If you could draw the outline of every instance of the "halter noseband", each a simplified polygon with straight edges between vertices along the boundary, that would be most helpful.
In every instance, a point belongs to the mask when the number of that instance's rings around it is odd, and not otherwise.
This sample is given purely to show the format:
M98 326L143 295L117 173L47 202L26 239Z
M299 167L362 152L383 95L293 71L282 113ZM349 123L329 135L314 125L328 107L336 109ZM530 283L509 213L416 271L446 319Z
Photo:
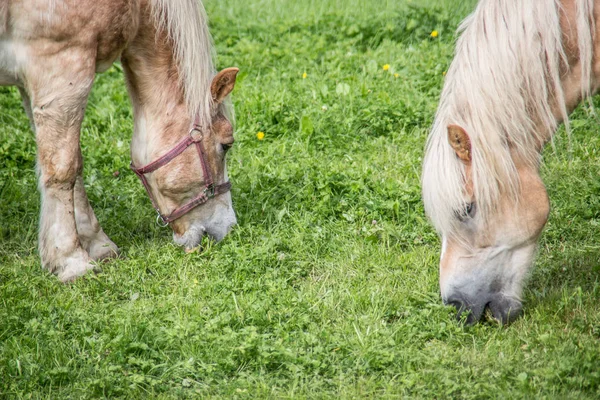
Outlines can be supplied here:
M203 136L197 116L187 136L172 149L168 152L154 161L140 168L136 168L132 160L130 167L135 174L140 178L154 207L158 214L157 221L162 221L164 226L181 217L196 207L205 203L210 199L218 195L225 193L231 189L231 183L228 181L215 186L212 175L206 161L205 151L202 140ZM146 178L145 174L153 172L167 164L183 152L191 145L195 145L199 156L205 182L202 191L198 195L182 206L176 209L169 215L162 215L156 201L153 196Z

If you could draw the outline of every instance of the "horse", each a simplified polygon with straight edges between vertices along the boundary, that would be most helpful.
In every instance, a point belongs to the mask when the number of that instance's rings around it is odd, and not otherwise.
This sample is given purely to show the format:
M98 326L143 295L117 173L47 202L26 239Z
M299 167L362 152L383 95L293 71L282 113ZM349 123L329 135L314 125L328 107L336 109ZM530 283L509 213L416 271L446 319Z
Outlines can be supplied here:
M456 307L459 318L467 314L466 323L477 323L486 310L503 325L514 321L522 311L522 290L534 260L538 240L549 215L549 199L539 173L542 149L562 122L569 129L568 116L578 104L597 92L600 81L600 1L596 0L481 0L473 12L461 23L454 58L447 72L434 122L426 144L421 180L424 208L442 241L439 269L440 290L443 303Z
M225 160L226 153L233 143L232 111L228 95L234 89L238 68L228 68L216 73L213 64L213 49L203 5L195 0L1 0L0 5L0 85L17 86L36 137L38 182L41 199L38 247L42 265L64 282L72 280L93 269L97 261L118 256L118 248L103 231L88 200L82 175L83 160L80 145L80 129L87 101L96 73L103 72L120 58L133 108L134 128L131 143L132 169L140 178L158 213L158 221L173 228L173 241L189 250L198 246L204 233L217 240L222 239L236 222L230 193Z

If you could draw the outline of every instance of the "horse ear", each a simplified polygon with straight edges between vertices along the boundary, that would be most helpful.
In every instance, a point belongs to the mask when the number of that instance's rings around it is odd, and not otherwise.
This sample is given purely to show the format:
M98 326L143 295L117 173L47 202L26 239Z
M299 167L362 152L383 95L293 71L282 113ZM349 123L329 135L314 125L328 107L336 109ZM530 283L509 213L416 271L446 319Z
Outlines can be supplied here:
M230 67L232 68L227 68L219 72L213 79L211 86L211 93L213 101L217 104L220 104L231 92L234 88L236 79L239 69L234 67Z
M447 127L448 133L448 140L451 146L456 153L459 159L461 159L464 163L469 164L471 163L471 142L469 137L465 130L461 127L457 125L450 125Z

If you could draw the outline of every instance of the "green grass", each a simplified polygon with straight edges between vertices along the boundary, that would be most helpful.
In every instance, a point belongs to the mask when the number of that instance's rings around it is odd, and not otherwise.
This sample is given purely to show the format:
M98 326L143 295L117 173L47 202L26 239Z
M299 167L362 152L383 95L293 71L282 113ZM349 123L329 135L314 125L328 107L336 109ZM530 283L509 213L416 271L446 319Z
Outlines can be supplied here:
M419 184L423 147L452 54L455 28L475 2L340 0L206 0L221 67L236 66L242 70L233 96L237 117L236 143L228 159L239 226L219 245L205 240L202 253L186 254L172 243L170 232L155 225L154 213L141 184L128 169L132 118L121 71L117 66L99 76L89 103L82 135L87 192L106 233L121 247L125 258L103 265L103 272L64 286L41 268L36 249L39 202L35 178L35 143L15 88L0 88L0 388L0 397L15 398L398 398L598 398L600 394L600 249L598 229L600 224L600 134L596 119L580 109L573 116L575 129L570 140L562 131L546 153L542 172L551 197L552 212L524 298L524 316L507 328L488 322L467 328L455 322L453 310L440 304L437 271L440 242L424 216ZM265 140L257 141L256 132L265 131ZM428 36L433 29L440 31L436 39Z

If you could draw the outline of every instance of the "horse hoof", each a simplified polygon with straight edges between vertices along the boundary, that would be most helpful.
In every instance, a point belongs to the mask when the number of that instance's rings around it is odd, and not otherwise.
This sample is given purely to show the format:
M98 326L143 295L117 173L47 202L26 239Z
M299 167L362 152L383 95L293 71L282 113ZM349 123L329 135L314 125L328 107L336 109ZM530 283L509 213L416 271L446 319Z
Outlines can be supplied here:
M93 243L88 252L91 259L95 261L107 261L114 258L119 258L120 254L118 247L114 243L110 242L103 243Z
M60 281L64 283L70 282L84 275L89 271L94 269L94 266L89 262L91 261L82 249L79 254L67 258L61 271L57 273L57 276Z

